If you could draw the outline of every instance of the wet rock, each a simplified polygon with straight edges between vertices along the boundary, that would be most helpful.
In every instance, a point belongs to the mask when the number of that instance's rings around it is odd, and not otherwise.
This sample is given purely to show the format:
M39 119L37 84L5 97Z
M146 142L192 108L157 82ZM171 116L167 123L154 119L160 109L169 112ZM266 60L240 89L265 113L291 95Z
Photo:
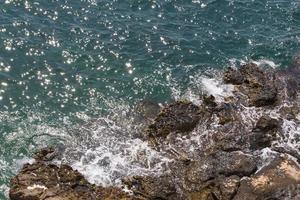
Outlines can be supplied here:
M233 198L237 191L240 183L240 179L238 176L234 175L232 176L223 178L217 182L219 182L219 184L217 188L216 186L213 192L216 197L220 200L229 200Z
M170 170L164 174L156 177L148 176L135 176L124 179L123 183L128 186L128 188L132 190L134 194L149 199L174 200L172 199L183 200L199 200L216 199L228 200L232 198L237 191L241 177L251 175L256 169L256 161L252 156L244 154L240 152L219 152L214 155L205 156L198 160L188 162L176 161L170 164Z
M300 58L299 56L294 58L292 65L285 69L283 69L276 71L276 75L277 79L276 84L277 82L277 87L281 89L281 91L280 95L282 99L293 100L297 97L297 94L300 90Z
M151 120L155 119L155 118L158 114L160 110L160 107L158 103L155 103L151 101L147 101L145 100L140 102L139 102L135 109L138 115L140 121L146 121L146 122Z
M234 69L230 67L224 72L224 74L223 79L225 83L230 84L239 85L243 83L244 82L244 78L240 71Z
M65 146L61 143L56 144L54 148L54 146L48 147L43 148L34 153L33 158L38 162L46 162L51 161L55 158L57 159L61 158L62 154L65 150Z
M212 110L217 107L217 102L216 104L215 97L212 95L208 95L210 96L204 96L203 99L203 106L204 106L209 109Z
M249 100L249 105L258 107L274 105L277 100L277 89L273 82L273 78L272 73L267 75L264 71L259 68L256 64L251 63L242 66L237 70L230 68L224 72L224 82L233 84L238 85L238 90L243 93L247 95Z
M128 188L132 190L134 194L143 198L151 200L163 200L180 199L179 194L176 190L175 185L172 181L171 177L167 176L154 177L148 176L136 176L132 177L129 177L123 180L123 183L128 186Z
M298 56L300 55L296 56L293 58L292 67L298 69L296 68L300 69L300 56Z
M121 199L125 200L135 199L132 198L121 190L117 188L105 188L98 186L93 185L88 182L78 171L72 169L70 166L66 165L57 166L52 164L47 164L43 162L36 162L38 163L24 165L23 169L16 176L11 179L11 186L9 194L11 200L45 200L43 199L52 200L82 200L91 199L89 200L98 199L117 200Z
M186 185L188 185L190 189L195 189L202 184L199 184L215 178L220 175L229 176L234 175L242 177L247 176L253 173L256 169L256 161L252 156L244 154L241 152L219 152L214 155L207 156L199 160L193 162L186 167L187 168L185 177Z
M238 119L236 114L237 114L238 111L237 106L231 103L222 103L217 112L216 111L216 116L217 114L219 120L219 124L224 125L230 122L237 122Z
M296 98L298 91L299 93L300 85L300 71L299 73L299 78L290 77L286 79L286 92L288 93L286 93L288 97L292 98Z
M271 118L268 116L262 116L258 121L252 132L249 136L249 138L250 148L253 150L262 149L267 147L271 147L271 143L276 139L276 133L279 131L280 123L278 120Z
M257 65L253 64L248 64L243 66L239 69L244 77L244 83L240 89L243 92L248 96L250 104L250 106L262 107L263 106L274 105L274 104L277 100L277 90L274 85L272 79L271 81L272 75L270 78L270 75L266 75Z
M153 123L149 127L147 134L150 138L164 138L170 134L172 132L187 132L193 130L196 126L200 119L199 111L199 107L195 105L190 102L178 101L164 108L155 119Z
M270 105L274 105L274 104L276 101L277 94L276 90L273 87L266 85L259 88L253 88L253 91L250 92L248 96L249 96L250 101L250 105L252 105L258 107L266 106Z
M54 159L57 155L58 154L56 149L52 147L46 147L48 148L44 148L36 152L33 157L34 157L35 160L40 161L50 161Z
M239 186L240 178L237 176L231 176L229 177L219 177L219 178L212 181L209 181L209 184L203 189L201 191L195 192L190 193L189 198L189 199L194 200L216 200L214 199L223 200L231 200L234 196Z
M257 122L256 127L255 125L254 131L265 131L263 132L271 131L275 129L278 129L279 127L279 121L275 119L268 116L262 116Z
M276 159L270 164L264 167L257 173L249 178L242 180L240 186L236 195L235 194L234 200L252 200L275 199L286 199L293 200L300 199L300 169L297 163L290 159L286 157Z
M192 199L214 199L218 196L223 196L219 199L229 199L236 193L237 187L239 183L240 177L247 176L253 173L256 169L256 164L255 160L252 156L246 155L240 152L233 152L229 153L225 152L219 152L215 155L208 156L196 161L193 161L183 169L181 169L180 165L175 165L176 169L180 168L180 171L185 172L181 175L182 179L181 183L176 184L181 187L184 192L185 196L189 197Z

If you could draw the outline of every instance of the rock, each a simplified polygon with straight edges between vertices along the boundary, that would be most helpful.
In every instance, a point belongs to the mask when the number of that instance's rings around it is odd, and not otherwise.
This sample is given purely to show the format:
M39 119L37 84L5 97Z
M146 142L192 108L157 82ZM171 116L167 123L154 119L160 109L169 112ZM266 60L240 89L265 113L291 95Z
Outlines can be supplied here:
M298 119L298 115L300 112L300 107L296 104L298 103L286 106L282 106L279 111L281 116L282 116L282 118L289 120L298 120L297 117Z
M180 198L178 193L176 190L175 185L172 181L171 177L167 176L154 177L148 176L132 176L134 177L129 177L123 180L123 183L128 186L128 188L132 190L135 195L140 196L146 199L152 200L165 200L178 199Z
M154 120L155 118L158 114L160 110L160 107L158 103L155 103L151 101L150 101L145 100L138 103L135 108L135 111L138 116L137 117L139 122L145 122L143 123L150 121L150 120Z
M164 108L155 119L153 123L148 127L147 133L148 137L157 139L158 138L164 138L168 136L171 132L187 132L193 130L196 126L200 119L199 111L199 107L195 105L190 102L178 101Z
M237 189L239 182L240 177L251 175L256 169L256 161L252 156L246 155L240 152L218 152L217 154L208 156L196 161L193 161L183 169L178 165L174 166L181 171L184 171L182 182L177 184L181 187L184 192L185 196L189 196L192 199L208 199L210 198L215 199L216 196L223 196L223 199L228 199L224 196L227 196L229 200L231 198Z
M230 124L229 126L231 134L225 134L221 135L219 139L214 141L214 145L212 147L209 151L213 152L224 151L228 152L237 151L250 152L263 149L267 147L271 147L272 142L277 139L277 133L280 133L281 129L279 120L274 119L267 116L262 116L258 121L253 129L249 131L243 127L243 122L237 117L239 116L234 116L234 120L230 119L235 126L235 127ZM226 116L230 116L228 112ZM221 131L226 129L224 127Z
M253 64L249 64L242 66L240 69L241 74L244 76L244 83L241 90L243 92L248 96L250 104L250 106L262 107L263 106L273 105L277 100L277 89L275 88L272 80L270 80L271 77L265 74L257 65Z
M244 81L244 83L249 84L257 85L261 85L262 82L266 82L268 78L264 71L259 68L259 66L253 63L247 63L249 64L242 65L239 69L239 70L243 77Z
M296 56L295 55L292 62L292 66L290 66L294 69L296 69L300 70L300 55ZM297 74L300 74L300 72L299 70Z
M259 88L253 88L253 91L250 92L248 96L249 96L250 101L250 105L258 107L266 106L270 105L274 105L274 104L276 101L277 94L276 90L273 87L266 85Z
M35 160L40 161L50 161L54 159L57 155L57 150L56 152L55 148L51 147L46 147L48 148L44 148L35 153L33 157L34 157Z
M34 153L33 158L38 162L46 162L51 161L55 158L58 159L62 157L62 153L65 151L65 147L62 143L58 143L55 147L51 146L52 147L46 147L41 149Z
M279 131L280 123L278 120L271 118L267 116L262 116L258 121L252 132L249 136L249 140L250 148L253 150L262 149L267 147L271 147L271 143L276 139L276 133Z
M279 127L279 121L275 119L268 116L262 116L257 122L257 123L253 131L265 131L263 132L271 131L275 129L278 129Z
M285 69L283 69L276 71L277 82L277 87L281 89L281 93L280 95L283 100L282 101L285 99L290 100L295 100L295 99L297 96L297 94L300 90L300 57L298 56L296 57L295 57L292 63L292 65Z
M224 73L223 78L223 79L225 83L230 84L239 85L243 83L244 82L244 78L242 74L237 70L232 69L234 68L229 67L229 69L228 67Z
M218 115L219 120L219 124L224 125L231 122L237 122L238 119L236 114L237 114L238 111L236 106L234 104L230 103L224 103L219 107L218 112L216 112L217 117Z
M255 64L251 63L242 66L237 70L230 68L225 71L224 76L224 82L227 83L238 85L237 88L239 91L247 95L249 100L249 105L258 107L274 105L277 100L277 89L273 82L273 78L272 74L268 75Z
M66 165L57 166L52 164L47 164L43 162L36 162L38 163L24 165L23 169L16 176L11 179L11 186L9 194L11 200L45 200L43 199L52 200L84 200L88 199L92 200L94 199L119 200L131 200L136 198L131 197L120 189L111 187L109 188L105 188L91 184L77 171L72 169L70 166Z
M203 105L201 106L204 106L209 109L212 110L216 107L217 107L217 103L215 101L215 97L212 95L208 95L210 96L204 96L203 99Z
M238 176L234 175L233 176L227 177L224 178L219 181L219 186L218 186L216 191L213 191L215 195L218 199L223 200L229 200L233 198L237 191L240 183L240 179Z
M144 198L140 198L131 196L125 193L119 188L110 186L111 187L105 187L97 186L95 190L96 190L97 198L97 200L99 199L100 200L145 200Z
M258 172L254 175L249 178L242 180L239 188L237 193L234 198L234 200L252 200L275 199L283 199L296 200L300 199L300 169L297 163L290 159L285 156L276 159L270 164L264 167Z
M214 179L220 175L228 176L235 175L241 177L251 175L256 169L256 161L252 156L244 154L241 152L219 152L215 154L208 156L196 161L194 161L185 168L187 168L185 178L186 182L185 185L188 185L190 189L196 189L200 184L209 180Z
M187 168L185 172L184 181L182 186L186 196L188 196L192 199L221 199L228 200L232 198L236 192L238 188L240 177L251 175L257 169L255 160L252 156L246 155L240 152L233 152L229 153L223 152L219 152L215 155L206 157L202 160L195 161L190 164Z
M195 192L190 194L190 199L195 200L204 200L202 199L209 200L207 199L216 200L214 199L223 200L231 200L234 196L239 186L240 178L237 176L231 176L229 177L219 177L219 178L215 180L210 182L210 185L209 185L205 188L199 192Z
M173 199L180 200L192 199L193 200L211 199L214 200L216 196L220 199L227 200L231 199L236 192L238 188L240 180L240 177L251 175L256 169L256 161L252 156L244 154L240 152L218 152L217 154L205 156L198 160L188 162L176 161L170 164L170 168L169 172L162 175L153 177L151 176L135 176L124 179L123 183L128 186L128 188L132 190L134 194L142 197L148 199L173 200Z

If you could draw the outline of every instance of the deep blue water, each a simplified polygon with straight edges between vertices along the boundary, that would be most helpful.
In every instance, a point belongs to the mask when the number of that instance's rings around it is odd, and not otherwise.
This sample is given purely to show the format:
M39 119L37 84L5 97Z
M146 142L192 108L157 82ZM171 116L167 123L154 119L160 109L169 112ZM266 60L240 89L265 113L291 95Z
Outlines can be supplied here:
M127 112L136 104L141 101L165 102L183 95L192 86L197 75L224 68L235 62L254 60L268 60L280 67L288 66L293 56L299 54L300 34L300 1L296 0L68 0L31 1L17 0L0 0L0 199L4 198L10 178L20 166L25 157L30 156L33 151L45 145L55 143L65 137L64 128L75 126L92 117L105 117L118 108L115 113ZM67 137L73 139L72 134Z

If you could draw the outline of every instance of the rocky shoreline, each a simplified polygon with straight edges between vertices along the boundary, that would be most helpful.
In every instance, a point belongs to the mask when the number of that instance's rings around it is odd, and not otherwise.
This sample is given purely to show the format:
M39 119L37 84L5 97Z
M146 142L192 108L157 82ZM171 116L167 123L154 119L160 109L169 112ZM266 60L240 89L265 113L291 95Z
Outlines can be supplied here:
M229 68L224 72L223 83L235 86L232 95L224 97L220 102L212 95L201 96L201 104L197 105L187 101L178 101L164 107L154 118L144 132L143 137L156 150L162 152L172 160L164 173L156 176L141 176L123 177L123 188L98 186L90 183L77 171L66 165L57 166L50 162L56 155L56 149L50 148L39 151L35 156L35 163L24 165L17 175L11 179L11 187L9 195L12 200L83 200L87 199L120 200L225 200L300 199L300 169L299 165L300 153L300 136L288 137L283 127L287 121L292 121L298 128L300 123L300 103L299 99L300 83L300 59L295 59L293 65L285 70L263 69L255 64L251 63L244 65L237 69ZM256 115L251 120L247 120L247 113L251 108ZM188 142L194 138L201 142L195 143ZM269 152L266 157L265 152Z

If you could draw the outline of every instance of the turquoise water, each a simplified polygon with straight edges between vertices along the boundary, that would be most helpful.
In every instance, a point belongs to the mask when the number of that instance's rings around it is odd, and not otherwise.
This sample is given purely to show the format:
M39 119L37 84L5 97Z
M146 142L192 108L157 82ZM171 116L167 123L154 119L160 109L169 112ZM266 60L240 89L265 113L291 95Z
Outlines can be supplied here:
M118 127L124 128L123 124L130 123L126 114L134 111L133 107L140 101L165 102L187 95L199 75L227 67L232 64L252 60L268 62L275 66L287 67L293 55L299 54L300 34L300 2L296 0L152 0L54 0L48 1L0 0L0 199L4 199L10 179L31 154L35 150L49 144L63 143L72 144L74 149L78 143L77 135L69 132L94 118L104 118L105 123L99 122L103 134L95 138L91 137L82 141L80 150L84 152L85 146L95 142L94 147L104 145L103 141L116 141L107 148L122 148L116 137L116 129L111 129L111 123L117 123ZM126 126L123 131L126 138ZM77 160L75 155L70 160Z

